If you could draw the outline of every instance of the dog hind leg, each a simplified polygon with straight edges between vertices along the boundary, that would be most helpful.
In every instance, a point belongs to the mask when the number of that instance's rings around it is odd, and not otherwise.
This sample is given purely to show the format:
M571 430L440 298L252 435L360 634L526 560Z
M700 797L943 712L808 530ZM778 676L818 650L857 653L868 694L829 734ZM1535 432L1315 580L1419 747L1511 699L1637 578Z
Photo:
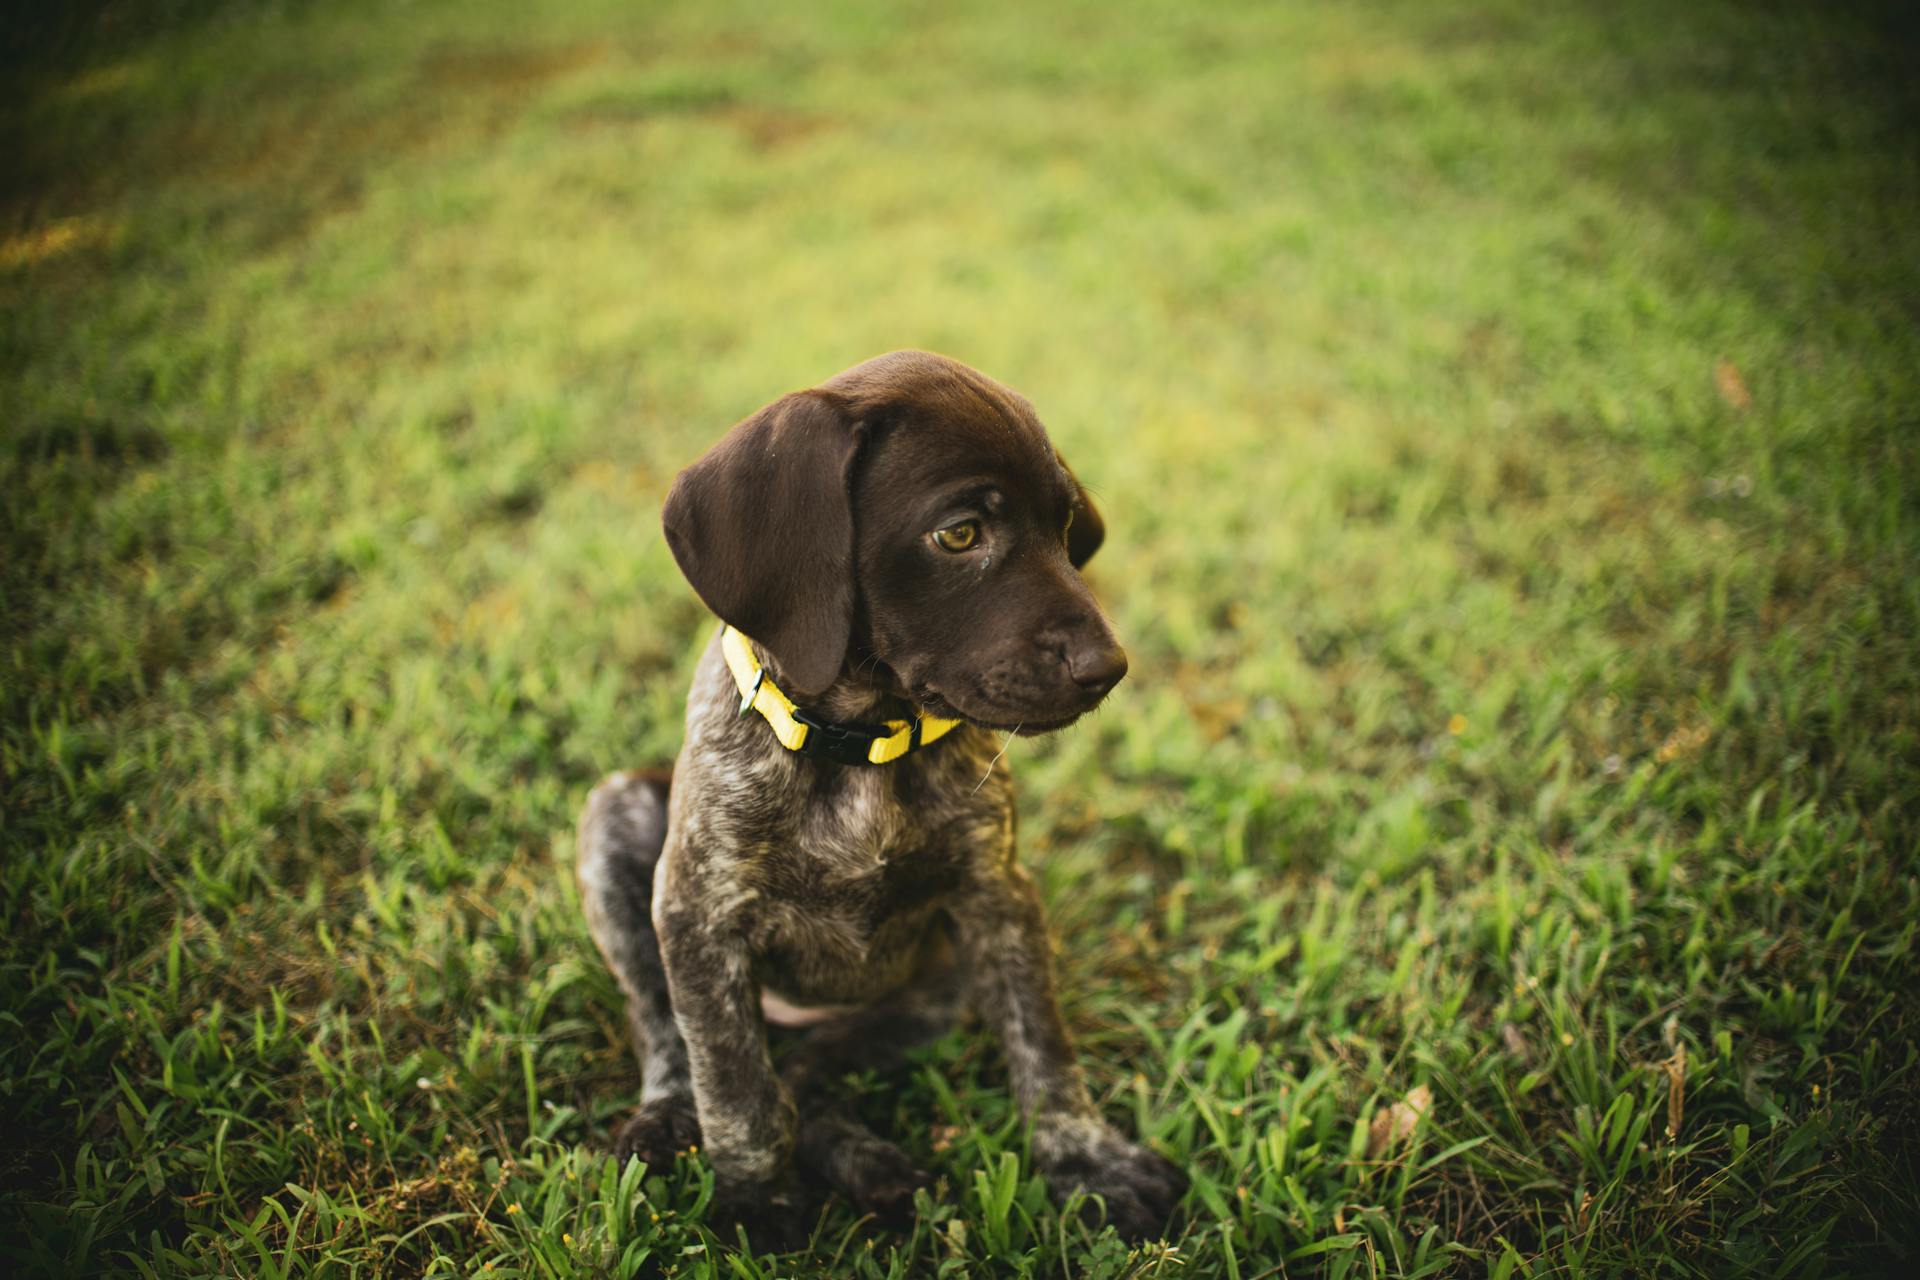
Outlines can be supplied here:
M700 1141L686 1048L674 1019L650 906L654 873L666 836L668 777L664 772L624 771L608 775L591 792L578 824L576 872L589 930L624 994L634 1049L642 1068L641 1105L615 1138L614 1151L620 1161L635 1155L657 1169Z

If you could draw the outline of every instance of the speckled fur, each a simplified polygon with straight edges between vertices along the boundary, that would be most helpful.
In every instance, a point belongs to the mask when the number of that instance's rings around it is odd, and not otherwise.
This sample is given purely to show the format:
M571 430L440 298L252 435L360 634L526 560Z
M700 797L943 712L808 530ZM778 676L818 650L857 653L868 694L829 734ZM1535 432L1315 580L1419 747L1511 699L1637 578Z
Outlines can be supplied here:
M1060 1199L1081 1187L1102 1197L1108 1217L1131 1239L1159 1234L1187 1183L1172 1163L1119 1135L1096 1114L1054 997L1050 946L1037 890L1016 860L1013 788L997 738L967 723L938 743L884 767L840 766L785 751L758 715L743 715L716 636L698 665L688 702L685 744L672 776L614 773L596 788L581 819L579 876L590 930L625 992L644 1074L643 1104L617 1140L617 1151L659 1161L698 1140L716 1172L716 1213L743 1224L759 1248L793 1242L803 1211L802 1168L880 1216L899 1218L927 1176L832 1097L829 1086L844 1071L888 1065L971 1006L1003 1041L1014 1097L1033 1122L1035 1161ZM860 677L861 664L853 662L809 703L832 719L869 721L914 714L896 687ZM797 1006L851 1006L803 1033L778 1071L769 1053L762 992ZM776 679L782 675L776 654L755 646Z

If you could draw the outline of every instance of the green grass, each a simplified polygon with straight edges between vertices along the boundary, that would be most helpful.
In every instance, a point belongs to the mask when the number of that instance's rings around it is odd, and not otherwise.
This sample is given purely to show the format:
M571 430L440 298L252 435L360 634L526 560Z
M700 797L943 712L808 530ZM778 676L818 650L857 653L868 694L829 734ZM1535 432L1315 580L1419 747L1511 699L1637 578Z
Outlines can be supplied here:
M1 832L0 1203L15 1274L876 1276L1868 1275L1912 1270L1920 1215L1920 879L1920 167L1912 39L1871 10L1719 5L840 5L807 14L707 4L568 6L215 6L9 73L0 233ZM1092 574L1132 652L1134 673L1099 716L1057 739L1014 742L1026 851L1052 906L1068 1012L1102 1105L1193 1171L1184 1233L1140 1253L1047 1207L987 1038L956 1032L901 1082L854 1080L868 1111L943 1179L913 1234L881 1235L830 1203L804 1256L728 1259L702 1225L705 1166L617 1170L594 1155L637 1089L614 986L587 941L570 875L572 816L602 771L671 757L690 662L710 626L657 536L657 508L673 472L759 403L883 350L943 349L1030 394L1111 524Z

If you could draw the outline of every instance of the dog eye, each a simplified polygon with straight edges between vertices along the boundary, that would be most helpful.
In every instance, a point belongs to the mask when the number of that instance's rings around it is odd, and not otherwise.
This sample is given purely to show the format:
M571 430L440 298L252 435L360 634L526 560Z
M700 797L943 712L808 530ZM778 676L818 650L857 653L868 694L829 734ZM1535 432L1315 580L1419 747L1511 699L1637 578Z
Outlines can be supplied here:
M944 550L957 553L968 550L974 546L978 540L980 530L978 520L967 520L934 531L931 536L937 545Z

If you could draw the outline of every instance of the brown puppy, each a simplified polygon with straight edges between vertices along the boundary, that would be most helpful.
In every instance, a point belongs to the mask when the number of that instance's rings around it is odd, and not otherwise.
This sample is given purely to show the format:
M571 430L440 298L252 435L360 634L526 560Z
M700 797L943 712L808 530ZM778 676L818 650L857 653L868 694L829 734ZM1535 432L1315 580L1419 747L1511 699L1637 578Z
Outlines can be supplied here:
M990 729L1033 733L1063 727L1096 705L1126 672L1126 658L1077 568L1101 545L1105 527L1024 398L962 364L911 350L880 357L771 404L735 428L675 483L663 513L668 542L695 592L742 638L709 645L690 690L685 743L672 776L615 773L594 789L580 823L578 870L591 932L625 993L644 1078L642 1104L616 1145L655 1164L700 1140L716 1173L716 1215L743 1223L759 1248L790 1244L802 1224L796 1162L867 1211L899 1217L928 1177L823 1089L842 1072L891 1064L970 1005L1001 1035L1015 1097L1033 1124L1032 1156L1059 1200L1080 1188L1103 1197L1108 1218L1130 1239L1159 1234L1187 1184L1177 1167L1111 1129L1094 1110L1056 1005L1042 905L1015 857L1012 786ZM809 1027L777 1071L766 1047L768 1019Z

